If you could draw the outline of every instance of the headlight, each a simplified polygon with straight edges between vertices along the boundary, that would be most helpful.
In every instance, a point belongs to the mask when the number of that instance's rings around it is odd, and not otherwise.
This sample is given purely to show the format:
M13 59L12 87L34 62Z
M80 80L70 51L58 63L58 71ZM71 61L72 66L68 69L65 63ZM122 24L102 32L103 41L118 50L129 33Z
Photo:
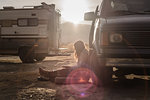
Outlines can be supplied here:
M113 43L118 43L122 42L123 39L121 34L115 33L111 34L110 35L110 42Z

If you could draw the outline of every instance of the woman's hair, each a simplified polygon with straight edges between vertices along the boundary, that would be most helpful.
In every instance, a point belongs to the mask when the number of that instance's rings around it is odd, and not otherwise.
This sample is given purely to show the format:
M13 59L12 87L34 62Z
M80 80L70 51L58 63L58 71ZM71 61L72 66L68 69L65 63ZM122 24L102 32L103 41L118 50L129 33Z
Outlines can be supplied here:
M80 40L74 43L75 54L75 57L78 58L79 57L81 52L85 49L85 45L84 45L83 41L80 41Z

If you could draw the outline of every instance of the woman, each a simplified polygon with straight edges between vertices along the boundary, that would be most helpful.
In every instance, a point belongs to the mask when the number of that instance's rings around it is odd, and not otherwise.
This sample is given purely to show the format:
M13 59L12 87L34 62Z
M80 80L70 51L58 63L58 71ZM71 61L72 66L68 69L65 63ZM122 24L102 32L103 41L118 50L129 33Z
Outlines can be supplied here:
M81 41L77 41L77 43L76 41L74 45L75 53L75 57L77 61L77 66L80 67L87 67L88 65L88 51L85 47L84 43Z
M79 82L84 83L96 83L95 80L96 79L92 71L91 70L90 66L89 65L89 55L88 51L85 46L83 42L81 41L77 41L77 43L76 41L74 45L75 53L75 57L77 61L77 68L74 68L74 72L78 73L76 74L77 75L73 77L77 77L77 79L79 78L78 82L81 83Z

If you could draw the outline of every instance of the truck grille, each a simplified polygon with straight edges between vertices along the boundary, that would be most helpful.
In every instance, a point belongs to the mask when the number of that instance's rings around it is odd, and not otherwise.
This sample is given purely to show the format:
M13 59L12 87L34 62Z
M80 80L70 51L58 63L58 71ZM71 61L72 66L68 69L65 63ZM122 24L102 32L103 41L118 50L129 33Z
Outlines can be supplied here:
M143 32L131 32L123 33L124 40L125 44L135 46L133 45L138 46L150 46L150 32L149 31L147 32L141 31Z

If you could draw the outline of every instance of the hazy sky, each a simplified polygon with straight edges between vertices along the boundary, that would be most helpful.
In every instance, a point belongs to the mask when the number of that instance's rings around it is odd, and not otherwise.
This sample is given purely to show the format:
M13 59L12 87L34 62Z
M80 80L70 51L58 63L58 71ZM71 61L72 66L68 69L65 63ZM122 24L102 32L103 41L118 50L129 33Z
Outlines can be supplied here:
M62 9L63 7L63 2L67 1L65 0L0 0L0 8L4 7L2 6L6 6L10 5L11 7L11 5L17 7L21 7L25 5L36 5L41 3L42 2L51 3L49 4L53 3L56 4L59 9ZM100 0L84 0L88 3L88 7L91 9L92 8L93 9L96 5L100 3ZM76 0L69 0L72 1L78 1ZM79 0L81 1L83 0ZM78 5L77 6L78 8Z
M94 11L94 10L99 3L100 5L100 1L102 0L0 0L0 8L2 8L4 6L13 6L18 8L19 6L19 8L25 6L36 5L40 5L41 2L45 2L49 4L56 4L56 8L60 9L62 14L63 19L71 22L78 23L78 22L83 20L83 18L84 12L89 11Z

